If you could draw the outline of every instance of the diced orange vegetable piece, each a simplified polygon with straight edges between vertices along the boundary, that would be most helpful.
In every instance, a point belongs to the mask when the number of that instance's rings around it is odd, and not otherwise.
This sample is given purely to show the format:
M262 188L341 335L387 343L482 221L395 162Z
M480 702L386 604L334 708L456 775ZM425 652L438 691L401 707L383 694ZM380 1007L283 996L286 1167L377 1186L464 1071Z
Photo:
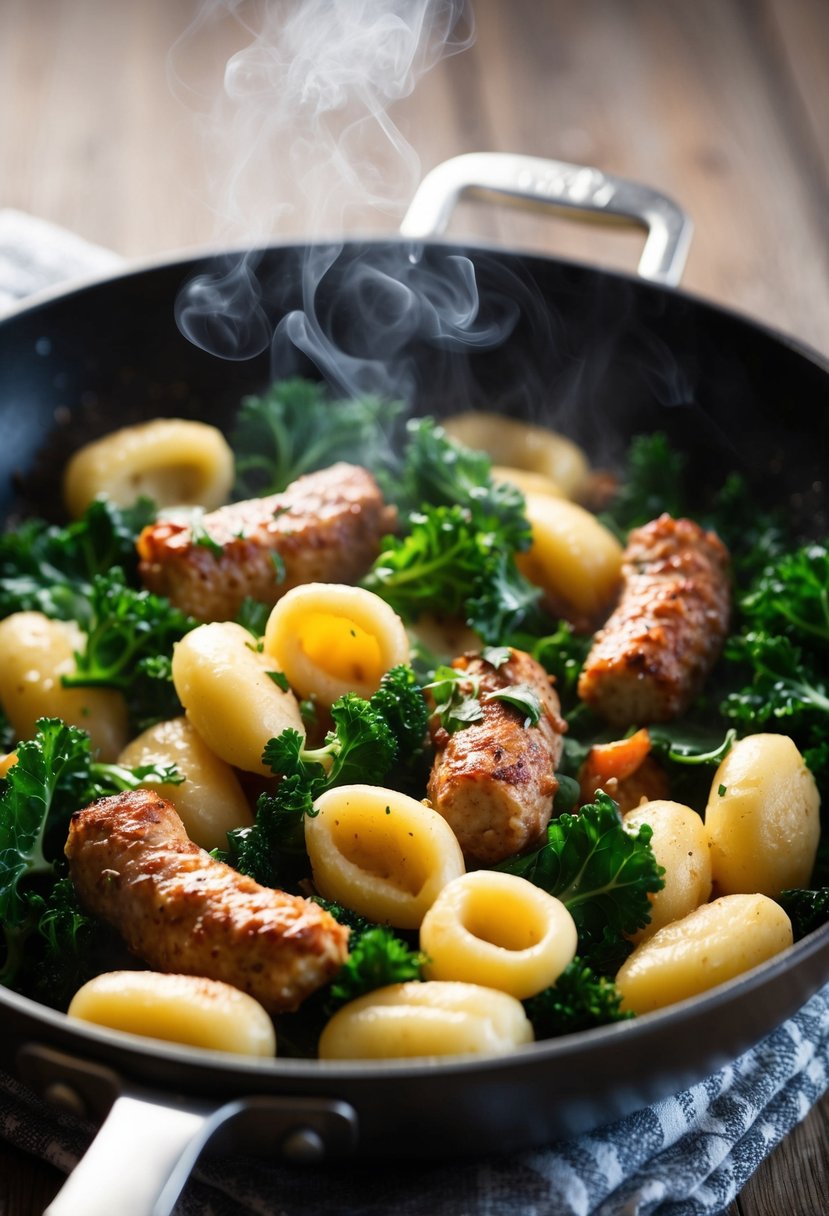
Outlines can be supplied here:
M598 789L606 789L608 782L618 783L632 776L639 768L650 753L651 743L648 729L642 728L629 737L608 743L594 745L589 751L579 774L582 802L590 802Z

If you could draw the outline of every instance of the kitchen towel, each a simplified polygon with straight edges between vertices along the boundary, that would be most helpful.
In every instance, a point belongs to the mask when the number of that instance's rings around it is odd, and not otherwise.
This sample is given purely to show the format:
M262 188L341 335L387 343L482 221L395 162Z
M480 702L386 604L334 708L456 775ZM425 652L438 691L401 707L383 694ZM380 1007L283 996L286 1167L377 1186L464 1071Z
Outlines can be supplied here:
M260 1161L205 1156L176 1207L176 1216L476 1216L712 1216L724 1212L756 1167L805 1115L829 1086L829 985L758 1046L700 1084L590 1134L511 1157L446 1164L377 1165L306 1171ZM116 270L121 260L111 252L32 216L0 210L0 309L52 284ZM68 1173L83 1154L93 1134L93 1127L47 1106L9 1076L0 1072L0 1137Z

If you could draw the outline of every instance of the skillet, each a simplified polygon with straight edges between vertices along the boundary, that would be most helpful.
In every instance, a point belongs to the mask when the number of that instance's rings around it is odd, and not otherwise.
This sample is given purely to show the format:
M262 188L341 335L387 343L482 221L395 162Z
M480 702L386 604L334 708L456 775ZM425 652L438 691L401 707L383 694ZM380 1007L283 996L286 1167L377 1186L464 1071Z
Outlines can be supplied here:
M125 422L166 414L229 423L240 398L278 376L318 368L339 388L402 388L416 413L490 409L544 422L576 439L602 467L617 464L634 434L661 429L685 452L699 489L718 486L729 469L744 472L763 503L786 503L805 530L826 532L825 469L829 421L829 362L792 339L676 289L689 239L689 222L669 199L594 170L518 157L460 157L427 176L404 222L402 240L276 245L239 255L230 251L166 262L39 299L0 324L0 508L8 517L29 509L59 518L56 472L72 448ZM436 1157L523 1149L596 1127L697 1081L747 1049L793 1012L829 978L829 927L824 927L772 962L701 997L625 1023L535 1044L504 1058L413 1063L256 1062L150 1041L76 1023L15 993L0 990L0 1063L38 1094L102 1125L92 1147L49 1209L53 1216L168 1213L201 1148L259 1152L290 1161L322 1162L387 1156ZM471 191L630 220L649 230L638 278L548 257L438 240L456 198ZM239 282L256 289L240 303Z

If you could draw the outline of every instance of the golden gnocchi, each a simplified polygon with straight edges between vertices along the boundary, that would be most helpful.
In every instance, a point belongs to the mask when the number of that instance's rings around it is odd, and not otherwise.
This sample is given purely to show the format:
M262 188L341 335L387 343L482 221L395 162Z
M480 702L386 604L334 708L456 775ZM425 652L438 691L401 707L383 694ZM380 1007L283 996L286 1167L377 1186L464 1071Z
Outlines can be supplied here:
M276 1038L272 1020L263 1007L253 997L226 983L201 977L149 971L127 971L104 972L90 980L76 992L68 1008L68 1017L133 1034L218 1051L261 1057L273 1056L276 1052Z
M420 932L420 946L428 960L423 969L428 979L473 982L508 993L522 1001L554 983L576 954L577 932L574 920L562 902L523 878L495 871L477 870L457 878L444 887L424 917Z
M291 589L275 605L269 617L264 637L264 648L285 674L291 686L301 697L312 698L327 707L350 690L367 699L378 689L383 675L393 667L409 661L408 635L400 618L380 597L362 588L338 584L310 583Z
M125 746L118 759L119 763L131 767L153 764L174 765L184 780L179 784L165 784L163 794L176 808L189 838L206 850L227 847L227 832L234 828L249 826L253 821L253 815L238 778L231 766L221 759L207 745L186 717L180 717L151 726Z
M533 1040L532 1027L520 1002L506 993L473 984L430 981L397 984L373 991L344 1006L327 1023L320 1038L319 1053L321 1059L376 1059L463 1055L488 1055L508 1052Z
M219 429L201 422L172 418L159 419L119 429L81 448L68 462L64 475L63 494L69 513L78 517L96 497L106 496L118 505L126 506L143 496L152 499L159 507L198 506L211 510L226 502L234 479L234 456Z
M638 942L650 937L663 926L680 919L708 900L712 890L711 846L705 826L699 814L687 806L667 800L656 800L644 803L624 816L624 827L635 835L645 823L652 828L651 847L657 862L664 870L664 887L650 896L651 918L650 923L631 937L633 941Z
M447 433L468 447L485 451L499 464L541 475L558 486L562 494L570 498L577 497L588 481L589 465L586 455L573 441L547 428L505 416L474 411L469 411L443 420L443 425Z
M249 772L271 775L261 758L267 741L291 727L304 737L305 732L297 700L292 691L283 689L274 678L274 662L272 657L260 651L254 638L245 628L233 622L213 622L199 626L188 633L174 646L172 672L175 689L191 723L210 749L229 764Z
M460 845L445 819L429 806L399 792L376 786L356 784L329 789L316 800L314 816L305 818L305 838L316 887L324 897L342 903L373 921L407 929L419 928L425 914L445 885L465 871Z
M759 892L776 897L783 889L808 885L815 859L820 832L820 796L814 779L791 737L774 734L753 734L735 742L713 778L705 814L706 827L711 844L713 878L721 893Z
M623 551L619 541L590 511L568 500L530 492L526 497L527 514L532 528L532 542L529 551L516 555L517 564L524 575L543 590L549 602L561 613L580 622L594 623L604 615L614 599L620 583Z
M0 622L0 701L18 740L29 739L34 733L36 721L42 717L55 717L88 732L94 752L105 762L113 762L127 741L129 733L127 706L121 692L110 688L64 687L62 677L76 671L75 653L84 647L84 635L75 622L50 619L36 611L14 613Z
M723 896L699 907L681 919L665 926L635 948L617 973L616 984L622 996L622 1008L640 1014L662 1008L706 991L749 970L770 959L792 944L793 934L790 920L781 906L763 894L734 894Z

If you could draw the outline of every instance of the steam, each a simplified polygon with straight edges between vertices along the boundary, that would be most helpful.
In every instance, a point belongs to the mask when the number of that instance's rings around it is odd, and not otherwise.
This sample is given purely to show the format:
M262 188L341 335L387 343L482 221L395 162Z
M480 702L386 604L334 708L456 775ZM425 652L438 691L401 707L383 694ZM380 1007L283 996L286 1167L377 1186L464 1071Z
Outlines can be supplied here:
M249 250L195 278L180 294L175 312L180 329L192 342L223 358L246 360L269 349L274 379L302 369L307 360L340 392L410 396L416 376L411 352L419 343L441 350L486 349L499 345L517 322L517 305L500 295L483 309L472 261L447 250L443 257L424 259L421 250L397 240L356 245L343 241L366 216L400 219L420 178L420 158L390 114L440 60L468 48L475 36L466 0L309 0L251 5L232 0L206 0L197 20L170 55L171 82L181 97L202 110L205 134L226 154L224 184L212 184L219 238L243 240ZM189 84L181 68L183 54L206 22L232 18L246 42L226 63L218 96L208 105L205 92ZM308 246L282 249L277 257L255 248L276 240L297 221Z
M171 87L190 108L201 112L202 134L217 167L210 189L220 239L275 240L288 222L304 236L337 236L348 230L356 218L376 210L398 215L420 179L419 157L390 114L390 108L410 95L424 75L443 59L466 49L475 38L466 0L266 0L251 4L240 0L204 0L197 18L172 49L167 67ZM220 80L193 80L201 32L221 21L246 42L227 60Z

